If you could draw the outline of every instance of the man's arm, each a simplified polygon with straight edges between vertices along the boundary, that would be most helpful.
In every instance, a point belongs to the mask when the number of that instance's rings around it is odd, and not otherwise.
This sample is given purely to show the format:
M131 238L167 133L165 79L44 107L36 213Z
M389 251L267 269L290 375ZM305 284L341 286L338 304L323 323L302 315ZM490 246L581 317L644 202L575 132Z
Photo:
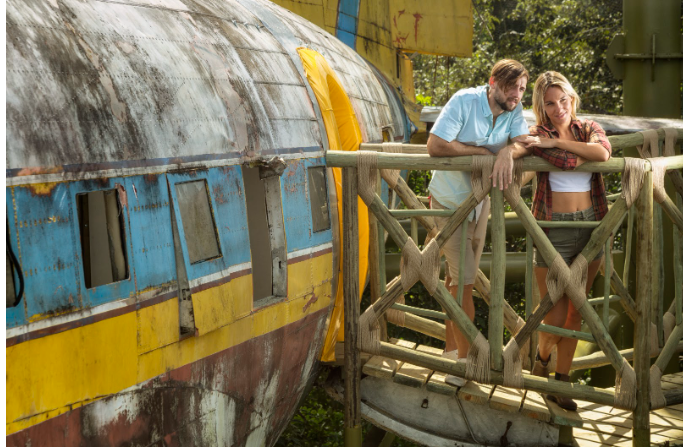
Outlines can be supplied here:
M456 140L449 142L434 134L430 134L427 143L427 149L430 156L435 157L449 157L456 156L479 155L492 155L494 154L487 149L479 146L472 146L463 144Z
M513 138L514 143L506 146L499 151L490 177L493 182L492 186L495 187L499 185L500 190L507 188L512 181L513 160L529 155L532 151L524 146L532 137L525 135L521 135Z

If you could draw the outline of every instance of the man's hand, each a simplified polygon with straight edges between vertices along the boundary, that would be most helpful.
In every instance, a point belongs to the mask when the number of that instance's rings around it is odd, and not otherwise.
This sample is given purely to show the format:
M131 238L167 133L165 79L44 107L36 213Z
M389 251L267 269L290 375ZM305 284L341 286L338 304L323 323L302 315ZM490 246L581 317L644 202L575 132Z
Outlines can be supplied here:
M491 176L490 177L493 181L492 186L495 187L499 185L500 190L507 188L512 181L513 160L512 151L514 146L506 146L498 152Z

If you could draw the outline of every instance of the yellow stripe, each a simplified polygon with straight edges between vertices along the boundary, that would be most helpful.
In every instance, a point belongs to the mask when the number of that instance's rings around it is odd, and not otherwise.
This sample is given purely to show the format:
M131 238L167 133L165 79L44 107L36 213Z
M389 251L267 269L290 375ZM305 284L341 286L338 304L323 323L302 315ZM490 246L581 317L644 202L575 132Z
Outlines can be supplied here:
M196 322L205 332L178 342L178 302L176 298L140 310L71 330L18 344L6 349L7 371L6 430L8 435L78 407L226 349L298 321L308 315L328 307L331 302L332 253L324 255L289 266L289 284L299 295L290 294L287 300L242 315L244 308L252 305L252 280L250 275L234 279L220 286L193 295ZM302 275L304 271L310 272L312 280L306 288L304 279L290 276L294 274ZM226 312L226 303L230 303L231 312ZM224 317L210 318L210 313ZM313 294L318 298L312 301Z

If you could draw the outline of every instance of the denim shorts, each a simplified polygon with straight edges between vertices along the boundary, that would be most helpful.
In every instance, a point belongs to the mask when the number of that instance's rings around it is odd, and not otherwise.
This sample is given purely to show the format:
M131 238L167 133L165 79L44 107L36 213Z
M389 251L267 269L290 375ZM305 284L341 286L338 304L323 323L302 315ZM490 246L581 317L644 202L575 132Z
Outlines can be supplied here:
M589 241L594 228L552 228L548 230L548 237L554 247L560 254L567 265L570 265L576 257L585 247ZM552 213L552 221L596 221L592 207L581 211L565 213ZM538 267L548 267L545 261L537 249L535 252L535 265ZM594 260L600 259L604 253L602 248Z

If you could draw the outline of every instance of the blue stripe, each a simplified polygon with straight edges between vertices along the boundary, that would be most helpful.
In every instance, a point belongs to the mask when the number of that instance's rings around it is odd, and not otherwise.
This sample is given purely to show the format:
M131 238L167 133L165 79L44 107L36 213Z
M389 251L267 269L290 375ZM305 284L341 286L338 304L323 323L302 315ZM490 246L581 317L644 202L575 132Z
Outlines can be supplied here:
M357 32L357 25L359 13L360 0L340 0L339 4L336 31L336 37L351 48L355 50L355 44Z

